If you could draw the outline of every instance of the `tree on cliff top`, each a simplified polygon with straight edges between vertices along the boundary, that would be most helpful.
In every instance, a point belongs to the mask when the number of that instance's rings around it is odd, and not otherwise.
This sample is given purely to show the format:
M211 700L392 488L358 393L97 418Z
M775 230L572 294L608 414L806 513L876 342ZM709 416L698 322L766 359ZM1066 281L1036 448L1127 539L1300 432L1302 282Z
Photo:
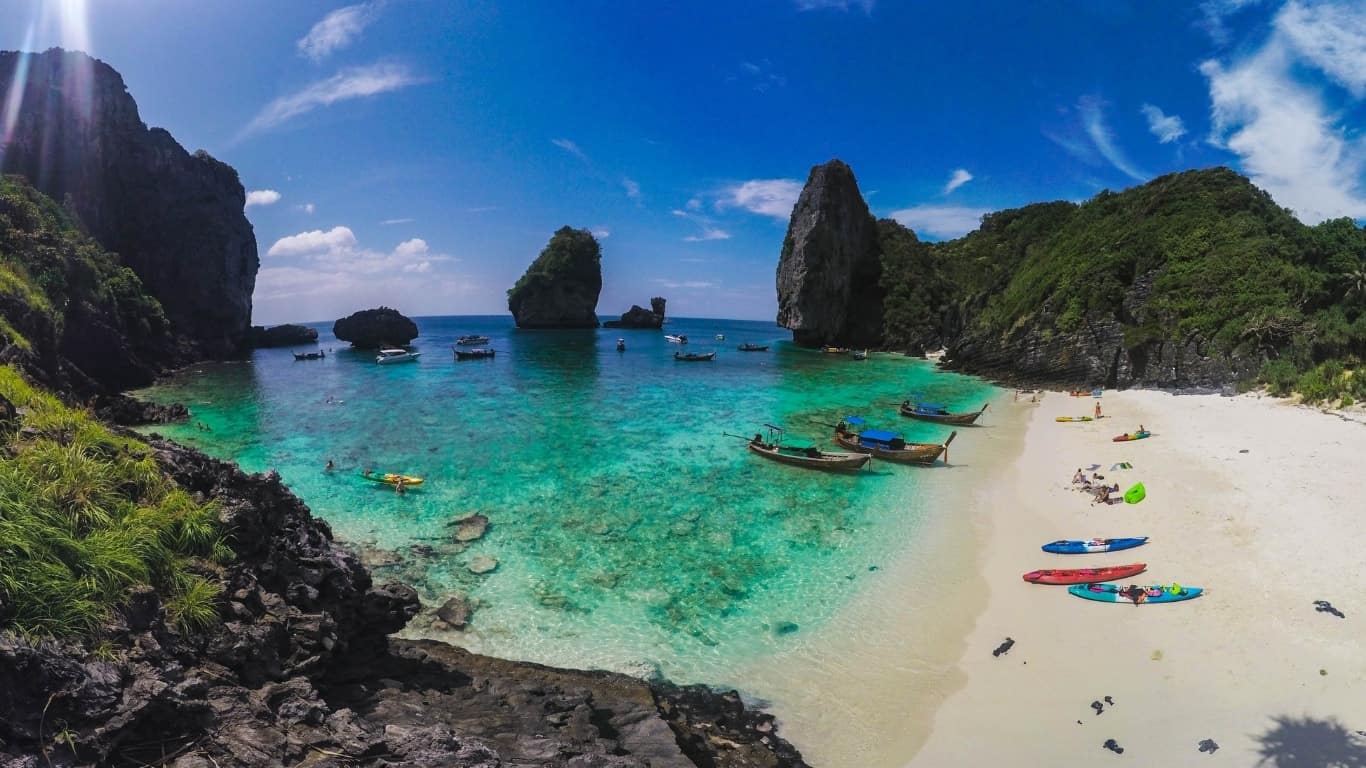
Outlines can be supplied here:
M594 296L601 290L601 253L599 244L590 231L564 226L555 232L548 243L526 272L508 292L509 309L516 315L525 296L556 283L577 283L589 288Z

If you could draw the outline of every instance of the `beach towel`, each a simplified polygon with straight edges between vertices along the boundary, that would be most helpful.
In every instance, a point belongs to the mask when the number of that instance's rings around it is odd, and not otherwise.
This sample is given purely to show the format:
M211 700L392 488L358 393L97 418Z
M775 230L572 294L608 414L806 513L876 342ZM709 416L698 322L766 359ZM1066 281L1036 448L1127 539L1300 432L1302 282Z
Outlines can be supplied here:
M1132 469L1133 467L1131 463L1127 462L1121 462L1115 464L1111 466L1110 471L1114 471L1118 469Z
M1102 466L1099 464L1093 464L1087 467L1086 466L1086 471L1094 471L1100 468Z

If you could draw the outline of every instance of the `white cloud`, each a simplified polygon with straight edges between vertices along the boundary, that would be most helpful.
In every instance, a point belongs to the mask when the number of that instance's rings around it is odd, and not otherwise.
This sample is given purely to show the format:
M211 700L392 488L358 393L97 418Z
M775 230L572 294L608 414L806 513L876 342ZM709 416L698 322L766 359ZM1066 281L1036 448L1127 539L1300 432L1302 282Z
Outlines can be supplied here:
M274 100L252 119L239 135L239 139L255 133L273 128L316 109L344 101L386 93L419 83L420 79L401 64L381 62L373 65L348 68L329 78L314 83L297 92Z
M327 231L314 230L280 238L268 250L267 255L271 257L284 257L312 255L324 252L333 252L358 246L352 230L343 226L339 226Z
M313 25L305 36L297 41L296 45L300 54L314 61L320 61L334 51L344 48L358 38L365 28L377 19L382 3L377 1L347 6L330 12L322 19Z
M1366 50L1366 32L1357 9L1356 16L1343 4L1316 5L1312 10L1292 0L1276 16L1274 31L1259 50L1227 65L1211 59L1199 67L1209 82L1212 123L1210 142L1239 156L1242 168L1253 181L1308 224L1343 216L1366 219L1366 194L1362 183L1366 175L1366 145L1354 129L1326 106L1319 88L1302 84L1296 76L1305 66L1319 69L1354 94L1360 86L1354 67L1340 54L1347 51ZM1331 18L1337 32L1330 33L1320 27ZM1318 30L1326 40L1313 40L1310 30Z
M891 212L890 217L920 234L943 239L958 237L976 229L980 224L981 217L991 211L987 209L959 206L937 205L920 205Z
M1145 181L1151 176L1137 168L1114 142L1113 134L1104 120L1103 103L1096 98L1085 97L1078 103L1078 109L1081 115L1083 127L1098 151L1111 165L1137 181Z
M1216 43L1223 44L1228 42L1229 35L1225 21L1229 17L1234 15L1248 7L1258 4L1261 0L1204 0L1198 5L1202 16L1197 25L1205 30Z
M689 280L684 281L662 278L656 278L654 282L666 288L673 289L705 289L715 287L718 283L711 281Z
M640 184L628 177L624 177L621 182L628 198L638 201L641 197L641 191Z
M410 223L415 220L411 218L393 218L384 220L380 222L383 225L394 225Z
M974 176L965 169L960 168L953 171L949 180L946 184L943 191L945 195L952 193L956 189L973 180Z
M702 206L702 202L700 198L694 197L688 200L686 204L686 208L691 211L699 211Z
M1187 133L1184 123L1180 117L1175 115L1166 115L1159 107L1146 103L1141 106L1140 110L1145 116L1148 122L1149 130L1159 139L1160 143L1171 143Z
M1360 99L1366 91L1366 11L1360 3L1353 4L1326 2L1307 4L1293 1L1286 4L1276 17L1275 28L1289 46L1312 66L1322 71Z
M764 180L751 180L730 186L724 190L722 197L717 203L718 208L736 207L754 213L785 220L789 218L802 189L802 182L792 179L768 179Z
M587 163L589 159L585 152L574 142L566 138L551 139L551 143L572 155Z
M311 215L316 212L316 204L309 202L296 206L298 209L306 214Z
M283 197L279 192L271 189L265 189L261 190L254 190L246 192L245 207L262 206L268 206L276 203Z
M787 82L786 77L775 72L773 63L767 59L763 59L757 63L745 60L741 62L742 78L728 78L728 80L741 79L751 85L754 90L760 92L766 92L773 88L786 86Z
M715 227L705 226L700 234L683 237L684 242L700 242L730 239L731 235L726 231Z
M865 14L871 14L875 4L875 0L794 0L798 11L809 11L825 9L833 9L845 11L855 8L861 9Z
M611 231L604 227L600 227L592 230L591 233L596 239L605 239L611 236Z

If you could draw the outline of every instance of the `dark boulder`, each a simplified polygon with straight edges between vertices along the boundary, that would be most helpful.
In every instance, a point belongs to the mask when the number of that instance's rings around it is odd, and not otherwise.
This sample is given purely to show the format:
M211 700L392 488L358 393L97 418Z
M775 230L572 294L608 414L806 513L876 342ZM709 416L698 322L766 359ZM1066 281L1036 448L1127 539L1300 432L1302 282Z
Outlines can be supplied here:
M420 334L418 328L413 321L396 310L384 306L374 309L361 310L345 318L339 319L334 323L333 333L338 339L350 342L354 348L373 349L385 347L404 347Z
M651 301L651 309L646 309L638 305L634 305L617 320L610 320L603 323L604 327L615 328L640 329L649 329L656 330L661 329L665 318L664 312L666 300L661 297L653 297Z
M878 231L849 166L837 159L813 168L793 210L777 271L778 324L792 330L794 342L800 345L879 346L882 340L884 290L880 283L882 266Z
M284 324L268 328L263 326L252 326L247 336L247 346L254 348L280 347L316 344L318 337L318 331L314 328L293 324Z
M186 406L179 403L159 404L141 400L122 394L97 396L92 404L95 414L102 420L123 426L136 426L152 424L167 424L187 421L190 415Z
M166 130L146 127L120 75L108 65L82 53L51 49L40 54L0 52L0 103L19 105L0 157L0 172L21 174L48 197L61 202L76 222L104 248L117 254L162 305L175 332L189 338L203 355L224 355L237 350L249 325L252 298L259 262L253 228L244 215L245 191L235 170L202 151L188 153Z
M472 613L472 609L468 597L463 594L458 594L449 598L437 609L436 614L438 618L458 630L464 629L468 622Z
M508 293L508 306L519 328L539 329L594 328L599 326L596 308L602 284L600 246L590 231L565 227L556 231L542 252Z

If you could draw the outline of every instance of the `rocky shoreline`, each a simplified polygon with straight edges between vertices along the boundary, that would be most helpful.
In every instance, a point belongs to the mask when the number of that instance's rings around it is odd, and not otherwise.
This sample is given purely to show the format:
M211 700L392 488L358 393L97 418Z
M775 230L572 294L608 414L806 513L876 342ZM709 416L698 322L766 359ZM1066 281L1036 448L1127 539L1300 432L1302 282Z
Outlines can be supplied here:
M443 643L389 638L419 612L418 594L403 583L375 584L357 557L334 542L331 530L272 474L247 476L235 466L154 436L149 441L163 470L194 496L217 501L237 558L227 566L197 565L224 586L219 623L201 635L185 636L168 623L157 593L149 589L134 594L97 645L0 637L0 766L157 765L197 768L295 765L655 767L662 766L805 766L798 751L776 734L773 716L745 708L738 694L596 671L567 670L482 656Z

